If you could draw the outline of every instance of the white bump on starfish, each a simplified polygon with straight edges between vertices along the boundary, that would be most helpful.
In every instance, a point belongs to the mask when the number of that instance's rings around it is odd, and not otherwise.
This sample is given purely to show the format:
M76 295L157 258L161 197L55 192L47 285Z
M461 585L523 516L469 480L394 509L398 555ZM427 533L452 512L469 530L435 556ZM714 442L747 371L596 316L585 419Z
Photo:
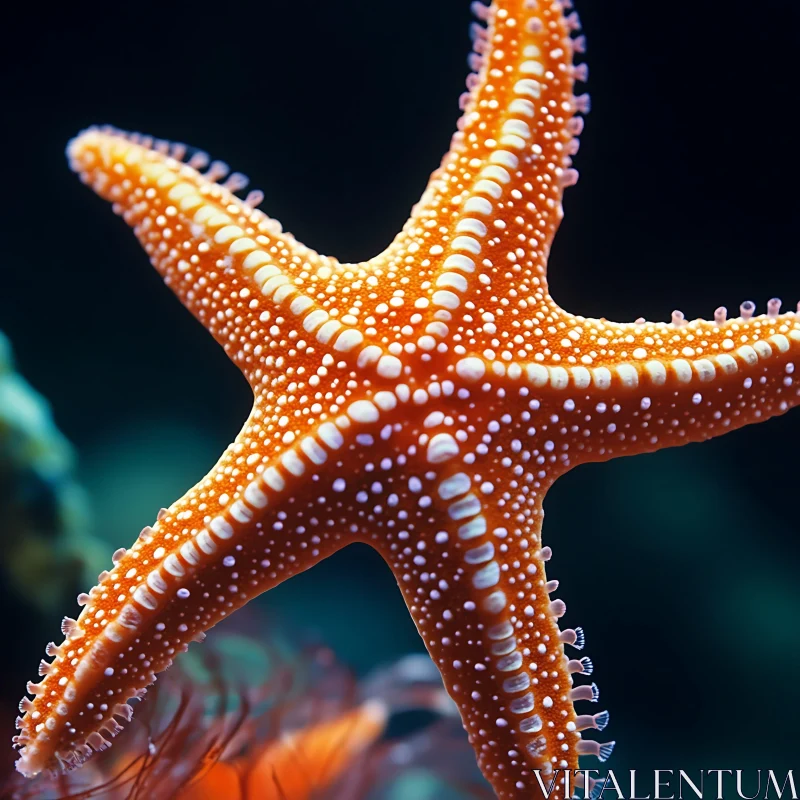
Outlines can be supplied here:
M441 464L455 457L459 452L459 447L456 441L452 435L448 433L438 433L432 437L428 444L427 453L427 459L430 464Z
M471 357L462 359L456 363L456 373L463 379L471 382L479 380L484 376L486 369L484 362L480 358Z

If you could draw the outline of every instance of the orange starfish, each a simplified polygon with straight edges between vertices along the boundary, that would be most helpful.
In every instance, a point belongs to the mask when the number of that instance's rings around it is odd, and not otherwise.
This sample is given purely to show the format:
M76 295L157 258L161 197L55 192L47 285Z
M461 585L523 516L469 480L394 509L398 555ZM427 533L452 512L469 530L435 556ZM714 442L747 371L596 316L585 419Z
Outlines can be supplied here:
M564 797L557 770L577 768L580 754L608 757L612 746L581 738L581 730L605 727L607 714L577 715L574 702L598 699L594 685L573 686L573 675L591 673L590 660L567 660L563 645L583 646L583 632L558 628L565 604L549 597L558 584L545 576L550 549L541 545L542 501L553 481L574 466L705 439L785 411L799 401L793 373L800 348L800 319L772 300L764 317L744 303L739 317L688 322L676 311L671 322L619 324L573 316L554 303L547 290L546 259L562 214L561 193L578 178L571 165L588 100L572 91L586 69L571 62L583 43L567 0L498 0L490 8L476 2L475 50L459 133L402 232L382 254L363 264L345 264L307 249L257 209L261 194L235 197L246 181L223 166L196 153L185 162L186 148L105 129L86 131L69 145L70 164L131 226L164 280L226 350L254 388L254 408L240 435L205 479L157 518L87 596L79 620L64 620L65 643L47 648L55 660L40 666L44 679L22 703L19 770L25 774L77 764L109 742L132 712L127 700L140 694L189 642L252 598L354 541L372 543L394 571L416 624L461 714L483 771L501 798L539 797L540 781L557 783L550 797Z

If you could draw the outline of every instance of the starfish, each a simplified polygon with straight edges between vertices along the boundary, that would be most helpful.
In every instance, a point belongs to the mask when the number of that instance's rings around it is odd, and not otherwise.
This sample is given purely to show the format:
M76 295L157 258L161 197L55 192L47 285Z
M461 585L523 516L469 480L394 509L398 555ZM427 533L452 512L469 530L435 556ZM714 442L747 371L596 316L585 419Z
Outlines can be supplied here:
M247 179L197 151L108 128L87 130L67 147L71 167L129 223L163 280L222 346L253 387L254 407L239 436L201 482L159 515L78 603L84 606L77 620L64 619L62 645L49 644L40 682L21 703L18 769L24 774L74 767L108 744L134 712L130 704L194 639L253 598L352 542L368 542L392 568L414 621L463 719L482 770L500 798L569 797L565 770L576 770L582 754L607 759L613 746L582 735L606 727L608 714L578 714L575 703L597 701L597 686L573 682L592 673L591 660L567 657L565 647L582 648L583 631L559 627L565 608L546 572L551 552L541 539L544 494L558 477L578 465L699 441L784 412L799 402L794 373L800 349L800 317L771 301L761 317L748 302L730 320L722 307L712 320L619 323L576 316L560 308L549 294L545 265L562 213L563 190L578 179L572 164L589 99L573 90L588 74L572 60L584 47L567 0L498 0L489 7L475 2L474 48L459 130L405 227L384 252L363 264L345 264L304 247L258 209L262 193L237 196ZM186 390L202 397L200 382Z

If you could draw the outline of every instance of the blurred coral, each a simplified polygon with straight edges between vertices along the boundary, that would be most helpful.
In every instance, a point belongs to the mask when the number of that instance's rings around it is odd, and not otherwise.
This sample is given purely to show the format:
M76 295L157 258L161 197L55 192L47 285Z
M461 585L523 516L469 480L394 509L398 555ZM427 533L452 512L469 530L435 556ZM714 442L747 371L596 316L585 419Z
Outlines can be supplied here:
M295 655L280 643L266 649L247 636L225 635L201 653L188 652L167 677L155 687L116 746L74 773L39 777L31 782L14 775L2 797L17 800L159 800L169 798L184 800L362 800L382 798L401 800L488 798L492 795L478 772L454 705L444 692L438 672L426 655L409 656L358 681L327 650L318 648Z
M71 445L56 427L48 403L15 371L9 340L0 332L0 528L4 557L0 566L0 585L12 595L8 603L44 614L56 612L76 594L79 587L92 580L103 562L105 547L87 535L89 513L84 492L74 478L74 455Z

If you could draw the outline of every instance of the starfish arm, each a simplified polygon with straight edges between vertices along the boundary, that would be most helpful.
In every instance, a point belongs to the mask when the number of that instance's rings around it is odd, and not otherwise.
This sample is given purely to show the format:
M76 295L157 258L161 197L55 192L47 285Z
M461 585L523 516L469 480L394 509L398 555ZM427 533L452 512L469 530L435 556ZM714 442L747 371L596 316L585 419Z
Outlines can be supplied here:
M163 509L154 525L145 529L131 548L114 554L114 568L100 575L98 585L78 600L84 606L77 620L66 619L62 627L66 640L57 647L51 644L46 651L55 661L41 663L42 683L27 685L34 698L21 700L16 745L21 748L17 768L28 777L44 769L68 769L81 763L95 750L104 750L133 711L126 701L143 696L145 687L192 641L202 639L204 632L255 596L308 568L353 539L359 524L351 512L358 502L341 488L335 476L352 470L344 464L354 449L363 450L356 440L364 424L363 399L350 406L350 413L312 426L289 446L260 436L269 417L258 402L245 428L207 477L168 509Z
M558 628L565 604L549 596L555 587L545 576L550 550L541 544L542 498L562 464L546 450L540 433L536 436L543 454L541 459L521 444L537 414L529 410L532 394L525 386L484 388L463 387L433 404L424 420L406 425L413 446L403 472L383 492L398 492L397 508L405 509L392 527L385 524L386 509L379 507L372 541L391 567L423 639L459 709L484 774L501 798L565 797L563 787L542 794L536 770L546 786L564 776L555 769L577 769L580 754L609 755L611 746L581 739L581 729L606 726L607 715L577 715L574 701L596 699L596 687L573 687L573 673L591 671L591 662L567 658L564 644L582 646L583 632Z
M564 4L550 0L500 0L489 7L473 4L482 23L473 25L476 52L470 57L474 72L467 83L470 90L462 99L465 110L451 148L399 237L387 251L372 262L373 266L404 276L410 253L415 267L409 282L420 298L408 311L423 309L420 321L415 323L419 347L428 352L444 339L449 342L469 339L475 328L489 348L498 298L523 300L528 309L553 318L559 311L547 295L546 258L562 215L562 190L578 178L571 166L583 120L573 115L588 108L588 99L572 94L576 79L585 79L585 68L573 67L573 51L582 49L582 39L571 36L578 27L577 16L565 14Z
M257 390L277 375L286 375L287 350L302 362L317 350L393 377L400 373L398 360L367 339L345 303L348 285L372 280L363 267L341 264L300 244L276 222L251 205L262 198L250 195L244 201L233 194L246 180L236 173L223 184L216 181L227 171L215 161L204 175L197 171L203 160L194 156L184 163L185 148L106 129L88 129L69 144L68 155L72 167L99 195L113 203L114 210L131 226L153 264L176 295L221 344Z
M566 468L588 461L604 461L619 455L631 455L704 440L783 413L800 403L800 389L794 369L800 361L800 316L794 313L778 314L779 300L771 301L769 314L752 318L751 303L743 306L744 317L724 321L723 308L718 311L716 322L694 321L686 324L678 315L675 324L645 323L622 325L600 320L570 318L569 325L540 331L540 351L549 353L541 361L507 362L468 357L457 363L455 370L475 383L509 387L527 385L550 414L561 418L561 429L555 430L551 442Z

